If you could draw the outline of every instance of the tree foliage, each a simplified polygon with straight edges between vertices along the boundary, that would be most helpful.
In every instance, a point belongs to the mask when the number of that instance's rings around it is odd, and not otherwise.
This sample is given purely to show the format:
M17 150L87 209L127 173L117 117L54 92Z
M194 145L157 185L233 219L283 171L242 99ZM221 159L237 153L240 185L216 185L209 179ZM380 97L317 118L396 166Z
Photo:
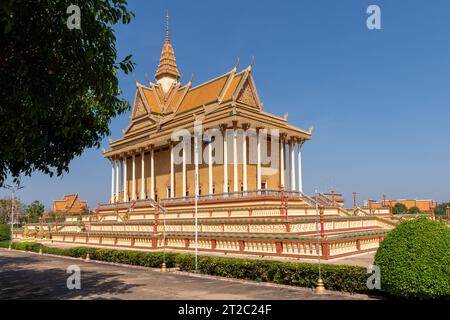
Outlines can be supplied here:
M6 224L11 223L11 216L12 202L11 198L2 198L4 199L0 199L0 224ZM23 205L21 201L19 199L15 198L14 205L15 219L14 219L16 222L16 218L23 212Z
M412 206L414 207L409 208L407 212L409 214L420 214L421 212L421 210L416 206Z
M42 203L37 200L35 200L29 205L25 206L25 210L27 214L24 218L23 220L28 221L26 222L33 223L38 222L41 217L43 216L44 210L44 206Z
M133 71L134 65L130 55L119 61L115 44L116 40L113 27L118 24L128 24L135 15L127 9L127 2L123 0L92 0L79 2L81 13L81 29L68 29L67 20L70 14L65 13L73 1L69 0L6 0L0 2L0 135L2 143L0 150L0 186L9 174L17 181L21 174L29 175L36 170L51 175L59 175L68 170L68 165L73 158L80 155L85 148L99 147L102 138L109 134L108 126L111 118L126 111L129 107L129 103L119 97L120 93L117 76L120 69L126 73Z
M392 212L395 216L395 214L406 214L408 211L407 207L403 204L401 203L397 203L393 206L392 211Z
M446 208L449 207L450 207L450 202L445 202L437 205L434 209L435 216L436 215L438 215L443 216L447 214L446 212Z

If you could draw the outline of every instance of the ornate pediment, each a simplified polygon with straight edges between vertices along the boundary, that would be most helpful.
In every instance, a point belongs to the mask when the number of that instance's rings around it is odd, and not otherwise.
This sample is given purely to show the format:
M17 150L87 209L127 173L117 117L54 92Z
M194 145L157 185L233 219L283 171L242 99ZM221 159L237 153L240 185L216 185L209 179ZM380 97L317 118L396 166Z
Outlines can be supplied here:
M148 110L146 108L143 100L138 90L136 93L134 105L132 113L131 120L135 120L136 119L149 114Z
M247 79L237 97L236 101L244 104L258 108L260 108L259 102L255 91L250 80L251 79Z

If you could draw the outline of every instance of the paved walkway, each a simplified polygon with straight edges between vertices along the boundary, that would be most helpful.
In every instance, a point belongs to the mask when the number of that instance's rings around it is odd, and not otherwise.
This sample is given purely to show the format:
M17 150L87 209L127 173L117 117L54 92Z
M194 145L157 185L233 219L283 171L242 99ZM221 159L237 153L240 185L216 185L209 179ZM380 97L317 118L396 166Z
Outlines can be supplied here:
M197 300L210 299L250 300L254 299L269 300L326 299L370 299L363 295L353 295L331 292L326 295L315 295L311 289L261 284L249 281L221 279L212 277L177 273L162 273L155 269L134 267L93 262L87 262L77 259L38 254L12 250L0 249L0 299L151 299L166 300L193 299ZM66 271L69 265L78 265L81 270L81 289L69 290L66 285L69 275Z

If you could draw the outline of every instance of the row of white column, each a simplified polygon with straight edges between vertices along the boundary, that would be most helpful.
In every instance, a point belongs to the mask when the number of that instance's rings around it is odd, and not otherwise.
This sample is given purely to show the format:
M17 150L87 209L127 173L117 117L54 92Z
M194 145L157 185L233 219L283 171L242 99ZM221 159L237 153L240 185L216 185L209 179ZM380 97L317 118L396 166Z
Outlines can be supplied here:
M111 202L129 201L128 197L127 182L127 158L126 156L121 159L112 160L111 197ZM291 138L289 142L290 158L289 164L290 182L290 191L298 191L302 192L302 172L301 149L302 142L295 142ZM237 131L234 129L232 138L233 148L233 192L239 192L238 170ZM225 133L223 141L223 191L227 193L229 189L228 180L228 138ZM242 146L243 150L242 155L242 190L247 191L248 180L247 177L247 139L244 135ZM175 175L174 152L173 144L170 142L170 192L169 197L173 198L175 195ZM257 168L256 181L258 190L262 189L261 160L261 138L259 134L257 136ZM207 147L208 149L208 193L213 195L213 174L212 147L210 142ZM282 189L285 189L285 177L284 173L285 157L285 144L283 141L280 145L280 159L279 163L280 185ZM150 151L150 188L149 197L155 199L154 172L154 151L152 147ZM145 161L144 152L141 152L141 178L140 199L146 198L145 187ZM136 187L136 157L134 153L132 156L132 181L131 200L137 200ZM186 155L183 149L182 164L182 195L185 196L187 192L187 184ZM296 177L295 162L295 156L297 156L298 166L298 174ZM297 144L297 155L295 155L295 143ZM120 173L124 174L121 182L120 180ZM296 184L296 178L298 178L298 187ZM122 199L120 199L120 192L122 191Z
M111 202L128 202L129 200L128 196L127 169L127 157L125 156L121 159L115 159L111 160L112 169L111 184ZM143 199L146 198L145 170L145 153L141 152L140 156L141 160L141 185L139 199ZM152 147L150 151L150 188L149 196L153 199L155 198L154 177L154 151ZM137 200L138 196L136 190L136 155L132 154L132 182L131 199L132 201ZM123 177L121 181L121 174L122 173ZM122 191L122 200L120 197Z

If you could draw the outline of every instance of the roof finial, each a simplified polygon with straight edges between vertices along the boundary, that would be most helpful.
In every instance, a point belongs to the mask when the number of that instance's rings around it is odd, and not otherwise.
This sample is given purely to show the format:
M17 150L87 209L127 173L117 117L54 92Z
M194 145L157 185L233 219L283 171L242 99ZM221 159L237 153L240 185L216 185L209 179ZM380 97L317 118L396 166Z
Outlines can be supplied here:
M167 9L166 14L166 39L169 39L169 12Z

